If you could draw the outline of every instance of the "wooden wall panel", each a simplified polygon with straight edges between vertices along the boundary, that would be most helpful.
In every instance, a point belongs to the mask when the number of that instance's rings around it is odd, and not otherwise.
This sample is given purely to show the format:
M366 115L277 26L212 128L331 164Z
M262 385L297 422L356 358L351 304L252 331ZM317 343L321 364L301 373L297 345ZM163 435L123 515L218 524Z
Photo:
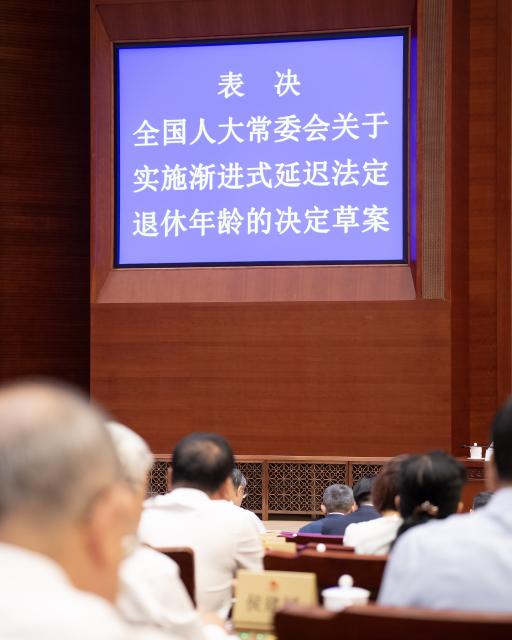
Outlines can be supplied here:
M496 81L497 23L496 2L487 0L471 0L470 21L469 148L469 292L470 436L472 441L487 442L489 421L497 407L497 321L496 204L496 116L497 110Z
M393 303L199 305L93 305L93 395L109 407L116 417L140 429L157 452L169 452L177 438L192 430L216 430L228 436L239 454L334 455L393 455L404 451L438 447L449 448L450 390L448 325L448 304L439 300Z
M0 380L21 375L51 375L73 381L87 388L89 381L89 196L89 155L88 72L89 4L86 0L39 0L3 0L1 8L2 98L0 105L1 148L0 279Z
M170 451L176 439L193 429L216 429L229 437L238 454L326 455L392 455L405 450L450 446L450 303L440 300L415 300L410 286L406 301L362 280L355 268L336 270L347 278L347 285L337 281L324 292L325 282L303 297L292 278L287 296L276 297L276 283L252 295L247 285L254 273L247 269L237 269L238 280L230 283L220 269L189 283L184 299L179 288L183 288L172 270L112 272L110 250L111 191L103 168L110 148L109 94L105 92L109 60L93 51L94 122L94 216L91 390L118 418L140 430L158 452ZM95 2L93 43L104 50L110 40L179 38L344 29L365 26L415 25L416 1ZM206 286L213 276L235 290L243 287L237 303L215 304L222 285ZM305 302L284 303L288 296ZM285 269L277 275L286 283ZM324 300L351 300L350 302L322 302Z
M97 281L93 290L91 376L93 394L119 418L138 429L159 453L169 452L177 438L193 429L216 429L230 438L238 454L390 456L402 451L441 447L462 454L458 446L467 439L485 441L489 421L510 373L510 349L501 357L498 345L506 345L507 325L497 310L509 308L510 281L502 278L498 266L510 259L510 238L499 234L510 224L509 213L497 218L498 187L506 205L507 170L510 177L510 157L498 143L498 122L510 122L509 80L505 46L511 31L499 24L500 0L455 0L444 3L446 137L444 146L445 178L445 300L360 301L327 303L309 298L309 302L260 302L216 303L214 296L207 305L196 295L185 302L177 300L175 290L155 282L156 293L143 287L147 302L130 302L130 290L141 293L140 281L118 290L108 259L109 247L101 246L102 265L92 272ZM375 16L385 14L383 2L317 1L237 2L233 0L174 2L95 0L98 43L107 48L109 39L131 40L136 26L140 37L166 38L332 29L357 25L363 14L373 25L382 24ZM109 134L92 137L100 147L93 161L101 170L102 193L93 193L95 215L102 217L112 204L108 170ZM417 3L404 0L385 4L388 24L409 24ZM420 152L418 202L425 196ZM421 30L418 34L419 56L429 56ZM418 146L421 152L422 115L419 111ZM109 110L99 115L109 132ZM93 238L104 237L95 220ZM429 0L419 0L421 9L433 8ZM498 157L505 159L505 169L500 169ZM417 86L425 90L422 77Z

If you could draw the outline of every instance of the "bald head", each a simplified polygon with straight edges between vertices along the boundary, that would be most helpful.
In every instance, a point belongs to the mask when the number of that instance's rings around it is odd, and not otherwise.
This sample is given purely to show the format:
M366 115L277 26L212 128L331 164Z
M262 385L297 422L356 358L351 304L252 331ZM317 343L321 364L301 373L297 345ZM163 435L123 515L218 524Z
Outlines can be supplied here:
M0 387L0 523L11 515L18 513L48 520L54 518L76 518L83 515L91 501L103 489L118 480L120 473L119 465L112 441L104 425L104 418L99 410L90 405L87 399L77 392L66 387L52 383L19 383Z

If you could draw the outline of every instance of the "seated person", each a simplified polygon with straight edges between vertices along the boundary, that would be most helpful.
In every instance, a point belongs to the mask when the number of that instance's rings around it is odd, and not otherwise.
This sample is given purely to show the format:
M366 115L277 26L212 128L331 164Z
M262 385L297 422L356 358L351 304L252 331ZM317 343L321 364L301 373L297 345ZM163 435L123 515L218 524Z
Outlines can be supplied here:
M413 486L413 478L425 477L420 484L417 479L414 484L431 488L421 495L417 489L414 502L420 506L407 520L419 520L426 523L408 530L398 539L388 562L379 598L381 604L414 606L427 608L512 613L512 601L509 588L512 583L512 404L508 405L495 416L492 429L495 447L494 458L486 467L488 487L496 491L487 505L473 513L447 516L457 511L461 492L463 471L457 462L445 454L423 461L424 456L413 462L413 466L405 471L404 490L399 496L410 505L409 494Z
M132 540L133 547L121 564L120 573L120 586L117 602L117 606L126 619L132 623L153 625L163 630L172 632L185 640L209 640L226 638L220 619L218 625L204 624L195 608L191 599L180 577L178 565L168 557L149 547L138 543L135 534ZM154 461L153 456L147 444L139 435L122 425L110 421L107 425L119 457L124 480L133 498L133 529L134 535L137 529L146 492L149 473Z
M472 512L485 506L490 500L493 494L489 491L485 491L477 493L473 500L471 511Z
M232 477L235 494L232 501L236 506L241 507L243 501L247 496L247 480L243 473L236 466L233 470ZM263 523L253 511L245 510L246 513L253 518L259 532L262 534L266 533L266 529Z
M316 533L323 534L325 524L332 521L342 520L347 517L347 514L351 513L354 506L354 499L352 489L346 485L338 484L334 484L327 487L323 494L321 510L325 517L310 523L302 527L299 531L300 533L311 534Z
M173 637L147 627L131 628L114 607L123 537L130 531L131 500L122 480L119 463L113 444L104 425L104 417L84 396L54 384L29 382L0 387L0 638L51 640L70 638L74 640L162 640Z
M355 552L359 554L367 554L384 555L388 553L391 543L395 540L398 529L402 523L402 519L397 508L398 502L397 498L399 493L400 469L402 462L408 457L403 455L393 458L383 465L372 486L372 500L375 507L382 517L364 522L354 523L347 526L344 536L344 545L355 547Z
M326 522L322 528L322 533L328 535L344 535L346 529L350 524L368 521L380 517L379 513L375 509L371 501L371 494L373 479L363 477L354 487L353 494L357 509L342 519L332 520Z
M234 460L230 446L222 436L214 434L196 433L183 438L176 446L172 456L172 489L169 494L156 496L146 501L139 529L139 536L142 541L154 547L188 546L194 550L196 598L199 609L205 612L215 612L225 619L231 607L233 577L238 569L262 570L263 549L256 523L241 509L231 502L234 494L232 475Z

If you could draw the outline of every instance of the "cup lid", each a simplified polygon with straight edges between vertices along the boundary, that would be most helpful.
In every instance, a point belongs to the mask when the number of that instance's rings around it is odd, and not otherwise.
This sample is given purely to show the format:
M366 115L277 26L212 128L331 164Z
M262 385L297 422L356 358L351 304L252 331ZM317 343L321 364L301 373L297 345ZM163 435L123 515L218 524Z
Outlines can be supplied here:
M330 597L345 601L350 601L358 599L368 599L370 595L370 591L366 589L353 586L353 577L347 574L343 574L339 579L337 587L331 587L321 591L323 597Z

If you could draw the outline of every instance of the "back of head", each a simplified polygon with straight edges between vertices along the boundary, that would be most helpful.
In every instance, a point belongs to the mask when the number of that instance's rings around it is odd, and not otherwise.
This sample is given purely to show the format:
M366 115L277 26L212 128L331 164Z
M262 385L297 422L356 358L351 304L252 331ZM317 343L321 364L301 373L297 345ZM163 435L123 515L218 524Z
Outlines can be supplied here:
M372 499L375 509L381 513L388 511L397 511L396 498L399 494L400 488L400 472L402 464L407 457L406 455L401 455L393 458L384 464L379 473L376 477L372 487Z
M354 499L359 508L362 504L367 502L371 502L371 496L374 478L363 477L355 484L353 489Z
M234 458L230 445L221 435L210 433L193 433L178 442L172 456L172 481L173 487L185 487L199 489L210 495L216 492L231 475L234 467Z
M497 413L492 424L491 432L494 445L494 463L499 481L504 484L508 484L512 483L512 400L509 400L505 406Z
M14 514L48 523L67 518L71 520L81 516L98 492L116 481L120 474L119 463L111 440L105 428L103 415L78 392L60 384L45 382L24 382L2 386L0 390L0 524Z
M328 514L336 512L343 513L348 513L352 508L354 501L353 493L351 488L345 485L335 484L327 487L324 492L322 502L325 507Z
M149 472L153 464L154 460L153 454L144 439L132 430L125 426L119 423L110 421L106 425L114 444L121 466L122 477L125 483L136 490L143 489L145 490Z
M435 451L424 455L416 455L410 456L401 464L400 483L400 511L404 521L398 532L398 536L415 525L424 523L433 518L445 518L457 511L465 478L465 467L450 455L442 451Z
M247 486L247 480L244 475L239 468L235 467L232 472L232 478L235 491L236 491L240 488L244 491Z

